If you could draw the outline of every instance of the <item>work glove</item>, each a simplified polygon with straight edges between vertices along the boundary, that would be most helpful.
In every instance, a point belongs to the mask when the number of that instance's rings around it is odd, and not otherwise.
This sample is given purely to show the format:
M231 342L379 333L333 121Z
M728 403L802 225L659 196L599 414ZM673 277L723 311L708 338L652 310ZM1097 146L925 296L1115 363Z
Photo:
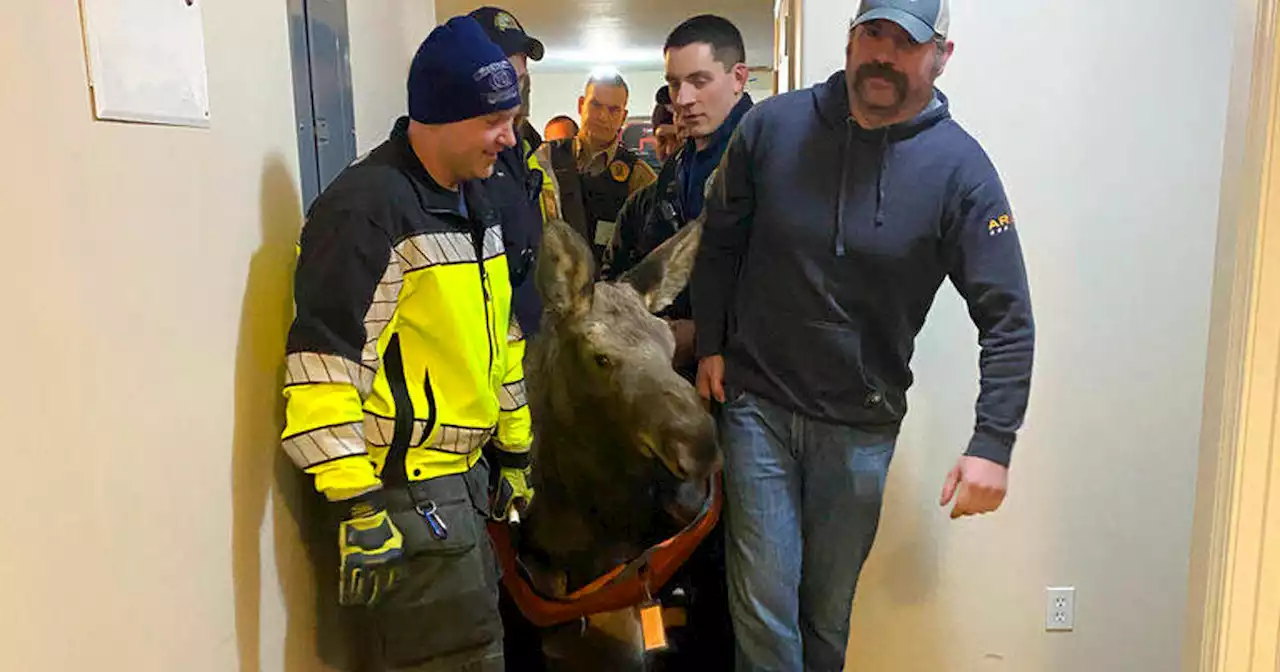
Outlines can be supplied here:
M534 489L532 485L530 460L528 453L516 454L495 450L493 454L497 469L491 483L491 515L495 520L504 521L510 520L513 509L518 514L529 506L534 496ZM519 522L517 517L513 522Z
M392 521L382 501L380 490L338 503L347 509L345 519L339 524L340 582L339 603L344 606L374 606L397 580L398 566L404 555L402 534Z

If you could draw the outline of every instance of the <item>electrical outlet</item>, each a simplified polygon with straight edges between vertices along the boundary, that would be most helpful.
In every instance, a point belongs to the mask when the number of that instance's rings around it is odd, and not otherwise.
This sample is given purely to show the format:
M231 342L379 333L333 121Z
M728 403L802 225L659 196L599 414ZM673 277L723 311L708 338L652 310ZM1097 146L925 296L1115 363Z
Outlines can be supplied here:
M1046 592L1046 619L1045 626L1047 631L1074 631L1075 603L1075 587L1047 587Z

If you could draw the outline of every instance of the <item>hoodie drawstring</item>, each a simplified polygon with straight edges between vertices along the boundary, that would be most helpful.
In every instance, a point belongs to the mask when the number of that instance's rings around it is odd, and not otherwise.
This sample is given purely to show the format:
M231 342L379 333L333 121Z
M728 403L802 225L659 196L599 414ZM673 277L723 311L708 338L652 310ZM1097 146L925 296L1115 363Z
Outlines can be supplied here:
M841 155L841 171L837 210L835 252L836 257L844 257L846 252L846 241L848 237L847 224L845 220L845 212L847 201L848 175L854 139L854 120L849 117ZM889 149L889 135L887 130L881 132L880 153L876 183L875 204L873 224L876 229L884 225L884 207L886 187L886 177Z
M875 207L874 225L877 229L884 224L882 205L885 199L885 174L887 169L887 165L889 148L888 131L882 132L881 153L877 178L877 191Z
M835 236L835 256L840 257L845 257L845 240L846 234L844 220L847 193L849 163L851 159L851 147L854 130L854 119L850 116L846 122L846 133L841 154L841 170L837 208L837 216Z

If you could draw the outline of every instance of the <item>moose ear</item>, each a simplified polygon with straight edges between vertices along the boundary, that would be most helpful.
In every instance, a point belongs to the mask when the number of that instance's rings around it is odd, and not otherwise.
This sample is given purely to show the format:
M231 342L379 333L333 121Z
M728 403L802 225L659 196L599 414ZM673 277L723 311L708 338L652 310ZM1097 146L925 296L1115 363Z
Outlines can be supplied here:
M566 223L560 220L551 220L545 226L542 246L539 252L536 270L536 284L548 312L561 318L574 317L584 314L590 309L594 288L595 267L592 255L584 239Z
M672 303L688 283L696 258L702 232L703 220L699 217L682 229L652 252L643 260L620 278L620 282L628 283L638 292L650 313L658 313Z

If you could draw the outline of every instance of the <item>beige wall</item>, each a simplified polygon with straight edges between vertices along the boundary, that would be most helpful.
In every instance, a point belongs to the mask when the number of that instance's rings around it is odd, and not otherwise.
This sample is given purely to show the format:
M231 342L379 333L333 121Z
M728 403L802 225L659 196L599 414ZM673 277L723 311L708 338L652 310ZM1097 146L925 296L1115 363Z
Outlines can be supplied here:
M434 3L427 0L348 0L348 18L350 34L350 52L356 120L357 154L363 154L385 140L395 119L407 113L406 77L410 60L420 44L435 26Z
M1099 16L1093 4L987 0L953 3L956 54L939 85L951 98L953 115L981 140L1005 178L1025 246L1038 325L1038 349L1030 412L1015 456L1009 500L998 515L952 523L936 504L942 480L970 433L977 380L975 333L953 288L944 285L914 362L918 382L893 468L884 524L856 601L849 669L858 672L1166 672L1178 669L1185 605L1214 258L1235 25L1230 7L1183 0L1140 0L1107 4L1107 17ZM821 80L843 64L847 20L855 5L839 0L807 0L804 13L805 82ZM1044 632L1044 588L1072 584L1078 589L1075 632Z
M8 315L0 344L9 357L0 419L5 429L6 487L0 523L0 573L7 585L0 627L5 670L306 671L329 669L317 657L317 632L329 633L331 610L318 610L314 579L295 521L310 498L278 448L280 360L289 317L292 247L301 218L285 2L227 0L203 4L213 128L198 130L93 121L76 2L6 2L3 17L5 39L0 40L0 117L10 130L0 188L5 235L0 285ZM365 90L390 91L393 85L375 86L362 74ZM329 637L325 648L340 658L339 640ZM371 41L357 30L356 44Z

